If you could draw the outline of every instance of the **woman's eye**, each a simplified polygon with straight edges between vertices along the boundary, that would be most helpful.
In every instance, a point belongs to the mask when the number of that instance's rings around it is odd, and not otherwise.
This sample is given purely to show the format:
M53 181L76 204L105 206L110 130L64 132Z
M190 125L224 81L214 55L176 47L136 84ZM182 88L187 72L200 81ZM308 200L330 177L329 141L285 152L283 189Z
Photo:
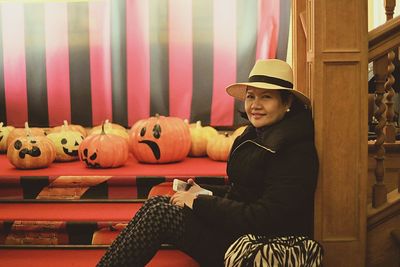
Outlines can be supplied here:
M263 95L262 98L266 98L267 99L272 97L269 95Z
M253 99L255 97L252 95L246 95L246 98L249 99Z

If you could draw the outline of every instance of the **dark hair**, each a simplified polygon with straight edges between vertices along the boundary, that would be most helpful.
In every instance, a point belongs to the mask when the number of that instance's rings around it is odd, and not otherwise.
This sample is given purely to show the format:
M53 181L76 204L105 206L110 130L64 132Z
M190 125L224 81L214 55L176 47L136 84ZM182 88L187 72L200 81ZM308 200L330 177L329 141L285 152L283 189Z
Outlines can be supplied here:
M299 98L293 95L290 91L286 90L277 90L280 94L281 100L283 104L287 104L288 103L291 96L292 96L292 102L290 106L290 112L286 112L288 113L284 116L291 116L301 112L302 111L309 108L299 99ZM244 119L248 120L248 118L246 112L242 110L238 110L240 117L244 118Z

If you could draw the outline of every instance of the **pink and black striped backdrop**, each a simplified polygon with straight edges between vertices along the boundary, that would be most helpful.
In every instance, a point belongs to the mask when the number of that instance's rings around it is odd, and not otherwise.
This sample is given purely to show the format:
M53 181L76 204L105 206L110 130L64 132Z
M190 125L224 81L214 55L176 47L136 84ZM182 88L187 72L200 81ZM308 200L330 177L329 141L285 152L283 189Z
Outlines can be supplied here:
M252 66L257 58L286 58L289 24L290 0L98 0L94 1L68 1L64 2L44 1L30 3L21 1L1 3L0 25L0 121L20 128L26 120L33 126L42 127L60 125L64 119L85 126L97 125L106 118L128 127L138 120L156 114L175 116L216 126L230 126L239 124L241 120L236 111L242 106L225 93L226 86L237 81L245 81Z

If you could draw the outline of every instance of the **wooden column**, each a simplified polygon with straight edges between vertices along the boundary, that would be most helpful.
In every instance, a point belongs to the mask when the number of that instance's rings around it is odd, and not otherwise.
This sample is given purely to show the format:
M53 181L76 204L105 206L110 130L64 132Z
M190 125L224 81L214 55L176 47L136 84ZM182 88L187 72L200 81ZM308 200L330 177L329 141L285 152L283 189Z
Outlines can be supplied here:
M325 250L324 266L365 266L366 232L367 132L367 101L368 95L367 74L368 54L367 23L367 0L299 0L306 4L307 22L307 63L309 71L307 78L307 85L311 94L316 131L316 142L320 163L320 171L315 204L315 238L323 243ZM298 11L293 10L293 15ZM299 44L294 43L294 48Z

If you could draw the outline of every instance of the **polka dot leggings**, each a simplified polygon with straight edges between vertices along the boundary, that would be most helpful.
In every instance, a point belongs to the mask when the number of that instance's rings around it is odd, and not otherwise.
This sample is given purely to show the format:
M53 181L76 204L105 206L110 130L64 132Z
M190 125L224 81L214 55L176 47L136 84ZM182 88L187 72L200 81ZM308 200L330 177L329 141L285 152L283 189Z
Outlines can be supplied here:
M116 266L120 267L127 266L134 267L145 266L152 258L163 243L173 244L179 247L182 242L184 230L185 229L183 208L173 205L169 203L169 197L163 196L156 196L146 201L133 218L108 249L98 264L97 267L112 266Z

